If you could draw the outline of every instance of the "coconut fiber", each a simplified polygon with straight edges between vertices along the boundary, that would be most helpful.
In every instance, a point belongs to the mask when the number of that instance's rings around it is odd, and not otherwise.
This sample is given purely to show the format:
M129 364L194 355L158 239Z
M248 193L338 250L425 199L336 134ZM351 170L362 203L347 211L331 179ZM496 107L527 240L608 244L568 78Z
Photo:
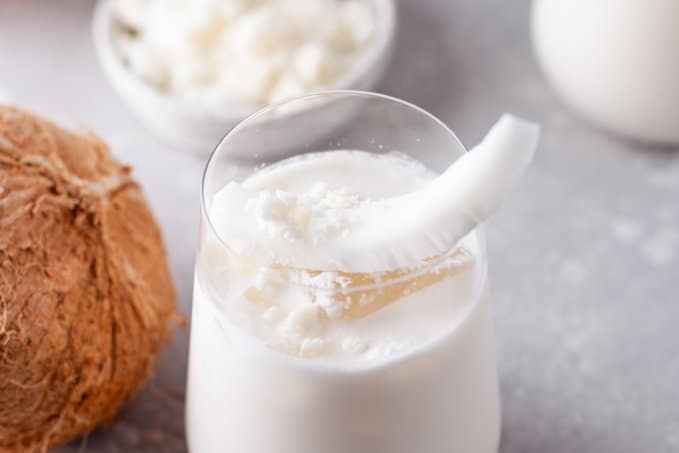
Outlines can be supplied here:
M175 296L160 232L136 182L130 177L130 168L119 164L111 155L106 145L90 134L68 132L49 122L17 109L0 106L0 452L36 451L77 437L112 419L120 405L150 376L156 355L168 336L175 311Z

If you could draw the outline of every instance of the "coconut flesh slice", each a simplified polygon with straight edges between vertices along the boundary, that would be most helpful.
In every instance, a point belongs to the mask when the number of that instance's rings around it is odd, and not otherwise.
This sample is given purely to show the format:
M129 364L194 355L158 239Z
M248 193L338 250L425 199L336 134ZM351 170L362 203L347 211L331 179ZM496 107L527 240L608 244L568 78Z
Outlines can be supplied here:
M354 273L373 273L413 268L451 252L459 241L490 216L501 204L532 161L539 137L539 126L505 113L491 129L481 143L458 159L443 173L419 190L403 195L364 203L341 210L340 214L346 225L342 233L325 239L320 243L308 236L280 237L262 232L255 213L246 207L257 197L259 192L232 181L215 196L211 220L221 239L239 255L253 257L264 265L276 265L318 271L338 271ZM233 212L240 213L234 220Z

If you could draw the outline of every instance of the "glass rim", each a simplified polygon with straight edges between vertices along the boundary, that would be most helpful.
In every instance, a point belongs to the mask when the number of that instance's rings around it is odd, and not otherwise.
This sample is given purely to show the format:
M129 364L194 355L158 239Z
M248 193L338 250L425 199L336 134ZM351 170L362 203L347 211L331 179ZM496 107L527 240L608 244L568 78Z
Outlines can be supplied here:
M423 115L444 130L454 143L465 153L469 152L457 136L443 121L423 108L405 100L384 94L357 90L323 90L309 93L299 96L288 98L266 106L247 116L224 134L211 152L206 162L201 179L201 214L207 223L209 231L217 240L220 246L224 248L226 252L235 256L239 255L221 236L214 226L207 205L207 197L206 190L208 174L222 146L227 140L256 119L289 104L321 97L346 96L353 96L359 98L369 98L394 103ZM425 273L441 265L458 246L459 242L452 245L449 251L423 265L415 265L399 278L399 280L410 278L418 274ZM484 232L481 223L467 235L475 234L479 243L479 249L482 256L479 256L482 273L481 285L487 273L487 256ZM285 282L290 285L313 289L322 289L307 284L292 282ZM376 287L380 283L376 283L354 288L358 290L364 290ZM320 270L324 272L343 272L340 270ZM262 263L263 268L276 263ZM377 273L388 272L389 270L375 272Z

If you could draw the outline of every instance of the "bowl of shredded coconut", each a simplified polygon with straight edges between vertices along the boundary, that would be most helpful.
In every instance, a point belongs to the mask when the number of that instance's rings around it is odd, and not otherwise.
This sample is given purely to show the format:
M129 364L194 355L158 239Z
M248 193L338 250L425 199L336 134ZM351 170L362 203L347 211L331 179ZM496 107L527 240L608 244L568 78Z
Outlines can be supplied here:
M239 121L263 106L307 93L330 89L370 90L374 87L384 72L391 54L396 25L395 0L196 0L191 2L178 0L103 0L98 3L94 16L93 31L96 51L103 70L115 89L151 130L179 148L207 154L223 135Z

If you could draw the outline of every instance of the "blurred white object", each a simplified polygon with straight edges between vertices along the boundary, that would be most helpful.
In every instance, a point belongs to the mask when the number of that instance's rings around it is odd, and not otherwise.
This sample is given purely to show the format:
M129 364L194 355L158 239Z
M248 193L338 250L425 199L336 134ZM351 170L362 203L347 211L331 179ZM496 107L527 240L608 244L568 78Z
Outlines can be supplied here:
M382 76L391 54L396 23L395 0L329 1L256 0L180 2L176 1L101 0L95 12L93 30L96 49L102 68L118 92L155 133L182 148L207 154L231 127L266 103L321 89L371 90ZM133 29L143 26L144 40L138 40L131 34L121 33L121 26ZM330 4L342 18L327 18Z
M536 0L533 7L532 30L536 54L547 77L567 102L584 115L603 126L624 135L641 141L662 144L679 144L679 0Z

